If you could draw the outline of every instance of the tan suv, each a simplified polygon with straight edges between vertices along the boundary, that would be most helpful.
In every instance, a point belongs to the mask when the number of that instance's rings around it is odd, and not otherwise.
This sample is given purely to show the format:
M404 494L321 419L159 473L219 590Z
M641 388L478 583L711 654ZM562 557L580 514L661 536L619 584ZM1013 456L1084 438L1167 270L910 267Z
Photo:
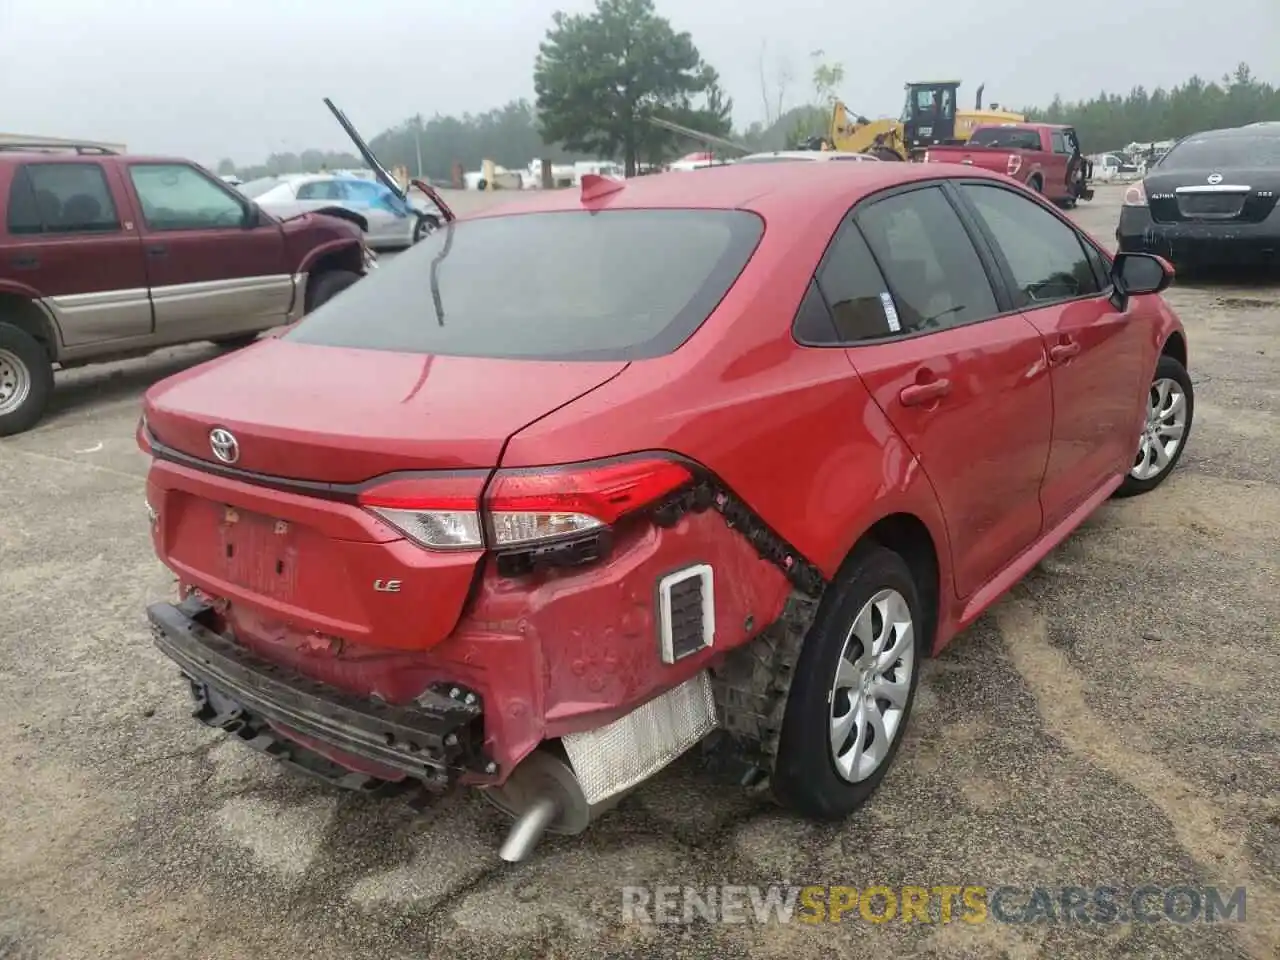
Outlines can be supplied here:
M0 437L24 432L41 420L53 388L53 370L142 355L160 347L205 340L234 346L249 343L262 331L291 322L360 279L374 263L358 224L319 211L278 221L210 172L186 160L115 154L101 148L26 144L0 146Z

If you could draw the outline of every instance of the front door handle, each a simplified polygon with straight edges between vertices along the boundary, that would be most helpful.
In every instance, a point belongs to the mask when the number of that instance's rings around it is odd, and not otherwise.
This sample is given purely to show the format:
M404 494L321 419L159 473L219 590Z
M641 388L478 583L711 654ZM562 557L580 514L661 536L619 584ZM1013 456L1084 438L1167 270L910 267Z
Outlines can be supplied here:
M1061 364L1074 357L1080 353L1081 347L1079 343L1075 341L1068 341L1052 346L1049 350L1049 359L1052 364Z
M34 269L39 267L40 263L39 258L33 255L19 255L11 258L10 265L15 269Z
M147 252L149 256L158 257L167 255L167 247L162 245L154 245L147 248Z
M939 378L928 382L913 384L903 388L899 395L900 402L905 406L920 406L929 404L949 394L951 387L950 381L945 378Z

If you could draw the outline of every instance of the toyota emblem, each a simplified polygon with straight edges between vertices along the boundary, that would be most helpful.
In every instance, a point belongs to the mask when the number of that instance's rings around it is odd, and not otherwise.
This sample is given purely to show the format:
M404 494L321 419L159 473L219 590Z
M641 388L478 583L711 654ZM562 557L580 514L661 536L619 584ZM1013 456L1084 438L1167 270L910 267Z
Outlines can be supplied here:
M1222 182L1223 176L1219 173L1210 174L1207 179L1208 183L1212 185L1216 185Z
M235 464L239 458L239 447L237 439L228 430L221 428L215 428L210 433L210 443L213 454L220 461L227 464Z

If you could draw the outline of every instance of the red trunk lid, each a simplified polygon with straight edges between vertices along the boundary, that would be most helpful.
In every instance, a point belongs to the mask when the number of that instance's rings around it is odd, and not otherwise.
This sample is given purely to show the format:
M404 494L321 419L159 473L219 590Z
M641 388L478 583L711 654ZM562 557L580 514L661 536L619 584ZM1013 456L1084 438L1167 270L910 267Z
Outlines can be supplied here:
M505 441L525 426L609 380L627 366L622 362L551 362L410 354L317 346L271 338L241 352L192 369L160 383L147 393L144 408L150 429L158 442L190 456L214 463L209 432L218 426L232 432L239 444L238 470L284 478L334 483L355 483L395 471L495 467Z
M496 467L506 440L526 425L604 383L625 368L625 362L545 362L420 355L315 346L272 339L161 382L148 393L144 406L150 433L158 444L214 465L209 431L219 426L235 434L240 453L233 469L276 477L331 484L353 484L398 471L481 470L473 485L478 496L487 469ZM449 636L462 612L482 552L423 549L349 499L308 495L306 487L281 489L158 458L150 471L147 497L154 514L153 537L157 553L182 581L231 602L226 616L242 641L279 661L293 654L280 649L320 636L394 649L427 649Z

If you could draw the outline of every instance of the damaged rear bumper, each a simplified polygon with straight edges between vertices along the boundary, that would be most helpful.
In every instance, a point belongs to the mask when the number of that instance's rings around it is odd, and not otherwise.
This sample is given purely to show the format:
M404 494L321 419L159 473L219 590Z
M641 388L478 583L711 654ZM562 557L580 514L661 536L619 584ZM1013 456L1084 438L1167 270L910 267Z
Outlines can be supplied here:
M181 604L157 603L147 609L157 647L190 679L198 706L196 716L207 724L230 730L275 756L302 751L320 755L293 764L324 779L343 781L347 770L362 770L381 781L413 780L439 790L460 779L481 783L499 772L483 751L482 704L478 696L458 687L429 688L410 705L390 705L376 698L357 698L261 659L207 625L211 607L194 595ZM282 749L269 729L293 742L294 750ZM345 769L342 776L328 776L328 769Z

